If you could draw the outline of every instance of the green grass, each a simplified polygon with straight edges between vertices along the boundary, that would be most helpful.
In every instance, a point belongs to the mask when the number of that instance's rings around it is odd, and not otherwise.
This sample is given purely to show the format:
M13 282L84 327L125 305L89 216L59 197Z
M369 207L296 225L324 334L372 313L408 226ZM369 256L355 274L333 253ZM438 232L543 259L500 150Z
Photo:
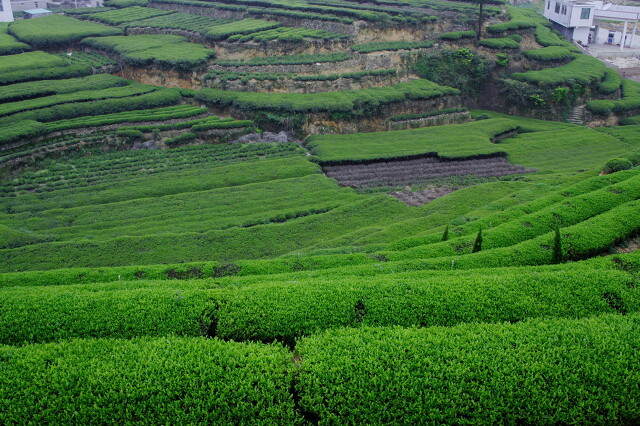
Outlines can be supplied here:
M97 36L108 36L117 35L123 33L120 29L107 26L97 23L79 20L72 17L60 15L52 15L37 19L17 21L10 25L9 32L18 39L35 47L44 48L59 46L77 42L86 37Z

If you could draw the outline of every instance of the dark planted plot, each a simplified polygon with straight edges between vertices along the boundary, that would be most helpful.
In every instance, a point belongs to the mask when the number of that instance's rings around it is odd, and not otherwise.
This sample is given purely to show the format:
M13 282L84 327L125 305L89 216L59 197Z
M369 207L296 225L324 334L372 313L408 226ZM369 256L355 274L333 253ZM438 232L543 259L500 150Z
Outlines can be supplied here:
M396 186L401 186L454 176L495 177L532 172L533 170L509 163L506 158L498 156L478 159L446 160L432 156L417 159L403 160L379 161L363 164L349 164L322 166L327 176L336 179L341 185L362 188Z

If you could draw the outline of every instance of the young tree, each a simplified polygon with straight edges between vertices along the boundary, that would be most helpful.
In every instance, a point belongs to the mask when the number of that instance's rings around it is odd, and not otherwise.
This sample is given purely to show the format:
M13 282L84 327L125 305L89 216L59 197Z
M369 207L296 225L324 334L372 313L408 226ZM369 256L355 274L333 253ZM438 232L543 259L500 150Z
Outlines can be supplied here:
M473 245L472 253L475 253L481 251L482 247L482 227L480 227L480 228L477 235Z
M553 246L552 263L556 264L563 262L562 249L561 236L559 224L557 221L554 228L554 241Z
M443 233L441 241L447 241L449 237L449 225L447 224Z

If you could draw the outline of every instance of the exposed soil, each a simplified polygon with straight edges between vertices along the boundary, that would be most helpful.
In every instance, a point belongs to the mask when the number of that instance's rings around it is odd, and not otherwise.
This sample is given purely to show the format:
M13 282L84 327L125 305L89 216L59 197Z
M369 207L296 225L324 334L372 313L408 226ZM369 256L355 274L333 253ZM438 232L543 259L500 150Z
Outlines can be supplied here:
M636 236L628 239L622 242L617 246L613 249L617 253L630 253L640 249L640 236Z
M405 189L401 191L391 192L390 195L411 206L419 206L425 204L454 191L457 188L436 186L431 187L418 191L412 191L409 189Z
M426 156L421 158L404 160L390 160L371 162L364 164L352 164L323 166L324 172L330 177L335 179L342 185L357 188L396 186L401 186L454 176L495 177L532 172L533 170L509 163L506 158L499 156L480 158L456 160L448 160L432 156Z

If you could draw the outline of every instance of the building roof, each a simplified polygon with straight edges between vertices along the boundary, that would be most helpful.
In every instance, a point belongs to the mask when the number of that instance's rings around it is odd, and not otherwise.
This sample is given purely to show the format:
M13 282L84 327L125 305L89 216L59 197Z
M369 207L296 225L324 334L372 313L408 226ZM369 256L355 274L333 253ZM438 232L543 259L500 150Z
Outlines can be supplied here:
M32 15L36 14L51 13L53 12L51 11L46 9L38 8L36 9L34 9L24 10L24 13L27 13Z

